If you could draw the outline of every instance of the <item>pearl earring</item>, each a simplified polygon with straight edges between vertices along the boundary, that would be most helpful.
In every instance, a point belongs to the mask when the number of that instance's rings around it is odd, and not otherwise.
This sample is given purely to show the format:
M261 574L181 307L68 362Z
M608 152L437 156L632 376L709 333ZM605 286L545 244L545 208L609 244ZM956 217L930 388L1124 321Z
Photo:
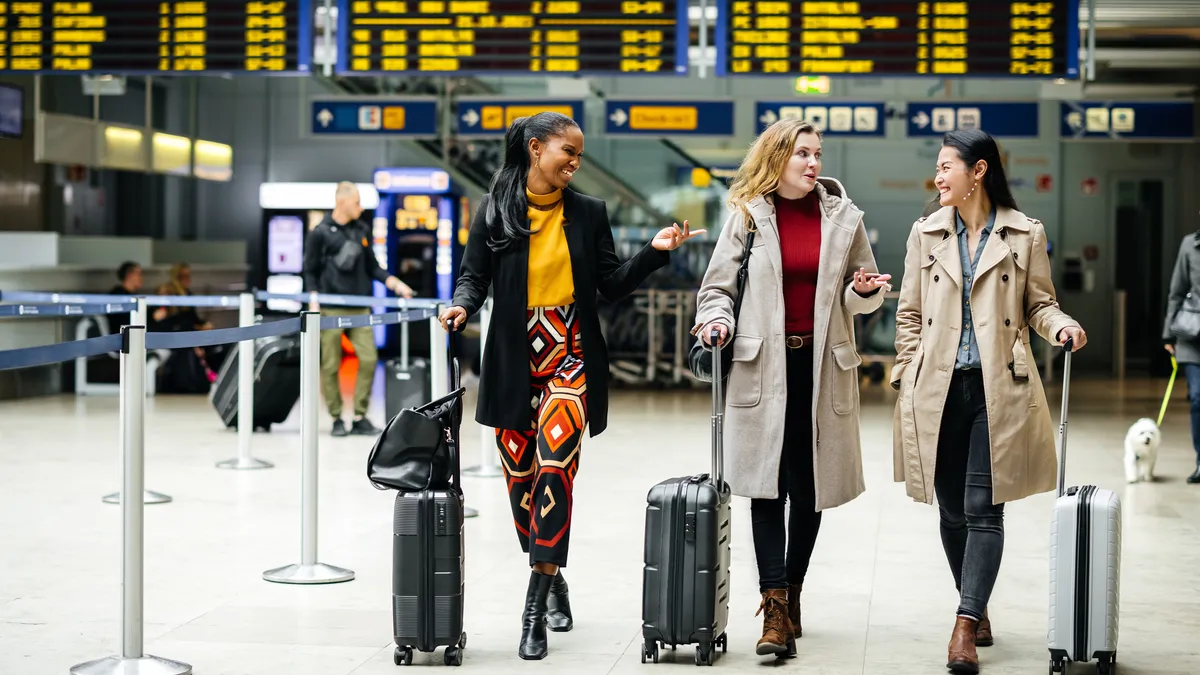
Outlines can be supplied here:
M977 182L976 180L971 189L966 196L962 197L964 201L968 198L973 194L974 190L978 185L978 180Z

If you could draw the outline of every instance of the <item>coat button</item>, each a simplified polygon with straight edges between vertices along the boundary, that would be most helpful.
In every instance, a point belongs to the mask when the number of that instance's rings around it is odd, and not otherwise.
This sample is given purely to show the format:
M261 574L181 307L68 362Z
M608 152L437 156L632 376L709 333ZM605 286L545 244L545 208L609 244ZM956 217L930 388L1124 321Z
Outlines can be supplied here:
M928 258L928 260L932 261L936 258L932 255L929 255Z
M1014 362L1010 361L1008 364L1008 368L1009 370L1013 370L1014 368Z
M935 275L934 280L936 282L938 282L940 278L939 275Z
M927 325L932 325L932 320L931 318L927 320Z
M1016 252L1013 253L1014 260L1018 259L1019 257L1018 253Z
M1009 319L1005 319L1005 327L1010 326L1011 322Z
M1003 274L1005 275L1002 275L1002 280L1003 282L1007 282L1009 278L1007 274Z

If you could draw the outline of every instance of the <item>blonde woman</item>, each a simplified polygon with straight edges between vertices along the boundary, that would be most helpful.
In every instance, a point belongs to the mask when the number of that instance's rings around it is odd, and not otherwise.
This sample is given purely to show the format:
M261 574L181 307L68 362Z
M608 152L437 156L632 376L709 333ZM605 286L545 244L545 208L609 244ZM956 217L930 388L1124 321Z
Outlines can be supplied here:
M772 124L753 144L730 189L729 202L735 213L724 226L699 293L695 333L707 343L715 329L723 343L732 339L732 367L729 372L725 414L726 476L734 494L751 498L752 527L762 595L763 633L756 650L759 655L794 655L796 638L801 636L800 594L820 525L822 511L849 502L864 491L859 429L858 355L853 338L852 315L872 312L882 304L890 275L878 274L860 212L836 179L820 177L822 149L820 132L807 122L790 119ZM739 268L748 254L748 274L738 315L734 311ZM785 528L785 502L790 499L790 520Z

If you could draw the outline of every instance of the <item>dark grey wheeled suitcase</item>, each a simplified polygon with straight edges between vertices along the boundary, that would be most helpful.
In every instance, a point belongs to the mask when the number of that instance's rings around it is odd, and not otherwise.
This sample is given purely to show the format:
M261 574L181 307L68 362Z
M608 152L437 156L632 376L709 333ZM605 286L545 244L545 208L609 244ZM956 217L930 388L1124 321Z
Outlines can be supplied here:
M653 487L648 494L645 535L643 589L643 637L642 662L658 660L660 646L696 645L695 665L713 665L717 647L727 650L726 629L730 588L731 493L723 478L723 380L719 353L713 353L712 473L666 480Z
M269 431L271 425L283 422L290 414L300 397L300 355L299 338L294 335L255 339L254 388L254 428ZM227 428L237 426L238 408L238 371L239 349L233 348L222 364L212 395L211 401Z
M393 632L396 645L393 662L398 665L411 665L414 649L427 653L445 645L444 660L446 665L461 666L467 638L464 630L464 547L463 528L465 520L464 498L461 487L461 469L458 448L461 417L461 396L459 366L452 349L450 395L459 397L457 413L453 415L448 441L453 484L414 492L397 492L394 510L393 563Z

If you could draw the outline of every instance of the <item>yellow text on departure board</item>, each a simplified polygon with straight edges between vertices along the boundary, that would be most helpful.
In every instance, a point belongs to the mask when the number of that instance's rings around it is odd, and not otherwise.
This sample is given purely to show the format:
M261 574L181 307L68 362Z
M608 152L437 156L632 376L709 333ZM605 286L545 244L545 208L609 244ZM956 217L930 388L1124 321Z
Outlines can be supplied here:
M586 46L581 38L587 30L609 29L620 50L616 65L621 72L659 72L665 63L666 25L674 31L674 19L663 18L667 10L666 2L629 0L620 3L620 16L595 19L586 0L550 0L530 2L528 13L495 14L490 2L475 0L351 0L349 66L352 71L407 71L448 72L496 69L544 73L575 73L584 68ZM508 49L499 48L505 59L500 67L488 55L495 45L526 44L527 53L517 57Z

